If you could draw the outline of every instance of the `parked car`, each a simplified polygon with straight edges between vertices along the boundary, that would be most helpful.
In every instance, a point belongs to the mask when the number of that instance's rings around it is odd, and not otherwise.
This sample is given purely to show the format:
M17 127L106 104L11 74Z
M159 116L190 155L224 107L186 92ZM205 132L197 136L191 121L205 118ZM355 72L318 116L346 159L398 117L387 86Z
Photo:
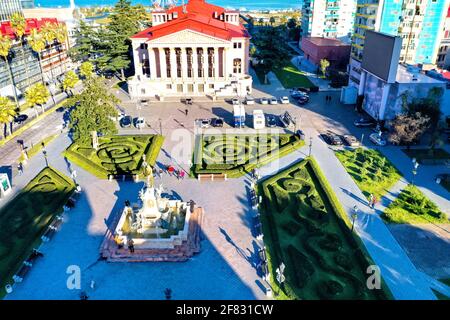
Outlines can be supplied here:
M141 106L148 106L149 102L147 99L141 99L139 102Z
M191 98L187 98L183 99L180 101L186 105L192 105L193 103L193 99Z
M14 117L14 122L19 124L27 120L28 119L28 115L24 114L20 114Z
M360 146L360 142L357 140L355 136L351 135L345 135L344 134L343 139L348 146L350 146L355 147Z
M252 105L255 104L255 99L251 96L247 96L245 99L245 103L248 105Z
M233 105L237 105L240 104L240 100L237 98L232 98L232 103Z
M310 98L309 97L306 93L299 91L292 91L291 93L291 97L295 99L297 99L301 97L306 97Z
M354 121L354 125L357 127L372 127L376 126L376 122L374 120L365 118L361 118L359 119Z
M212 127L223 127L224 123L223 119L219 118L212 118L210 122Z
M299 104L302 105L307 104L309 101L309 97L305 96L302 96L296 99Z
M203 128L209 128L210 124L211 124L211 120L209 119L200 119L199 122L200 127Z
M290 102L288 97L286 96L284 96L280 98L280 103L283 104L289 104Z
M377 133L373 133L369 135L370 142L371 140L375 145L380 146L385 146L387 143L385 139Z
M341 145L343 144L341 139L339 135L330 132L322 134L322 136L326 143L330 144L331 145Z
M145 119L142 117L136 117L134 123L136 128L140 129L144 127L145 125Z
M266 123L267 127L271 127L272 128L277 126L277 120L275 116L270 114L266 115Z
M265 97L261 97L263 98L260 98L260 104L265 105L267 105L269 103L269 99Z
M305 135L303 131L299 129L299 130L296 131L296 134L301 140L305 140Z
M124 128L129 127L132 125L132 117L130 116L124 116L120 121L120 126Z
M269 102L271 105L275 105L279 103L278 102L277 98L273 97L272 96L269 100Z

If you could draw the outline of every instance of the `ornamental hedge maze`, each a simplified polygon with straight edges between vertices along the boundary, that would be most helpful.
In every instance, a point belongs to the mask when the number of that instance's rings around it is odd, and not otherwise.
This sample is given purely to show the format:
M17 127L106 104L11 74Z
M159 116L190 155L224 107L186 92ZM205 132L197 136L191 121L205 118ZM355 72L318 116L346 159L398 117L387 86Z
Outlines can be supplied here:
M0 285L2 288L31 252L33 248L37 248L40 242L40 237L47 227L58 213L62 212L63 207L76 187L72 181L57 171L47 167L40 172L17 196L3 207L0 211Z
M146 162L153 166L155 163L163 142L163 137L158 135L140 135L138 136L122 136L100 137L98 150L96 150L89 146L80 145L75 141L65 152L65 156L76 164L100 178L106 179L109 174L119 175L124 174L130 175L140 173L142 169L143 154L146 154Z
M291 152L301 147L304 143L298 136L290 134L268 135L269 134L253 135L246 135L205 135L197 136L196 147L194 151L194 174L215 174L226 173L228 177L239 177L249 172L255 168L264 165L290 153Z
M277 290L282 290L281 297L292 299L386 299L383 290L369 290L366 286L366 268L370 263L361 244L354 237L342 216L346 214L335 209L337 204L330 201L337 201L329 186L324 188L323 184L327 183L313 159L305 160L266 180L260 186L260 192L263 196L262 214L261 216L270 264L271 278L276 279L275 269L283 262L286 266L285 272L286 282ZM278 286L274 280L273 285Z

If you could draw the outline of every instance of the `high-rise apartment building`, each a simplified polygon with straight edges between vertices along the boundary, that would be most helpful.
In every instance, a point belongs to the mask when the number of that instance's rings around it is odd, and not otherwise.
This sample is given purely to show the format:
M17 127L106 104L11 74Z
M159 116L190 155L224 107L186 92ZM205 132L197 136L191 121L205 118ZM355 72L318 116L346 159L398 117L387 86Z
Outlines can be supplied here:
M442 30L450 0L358 0L352 40L352 48L350 66L350 84L358 85L360 78L360 70L366 30L372 30L385 33L390 35L402 37L403 41L400 57L400 62L410 64L435 64L442 34Z
M450 67L450 6L449 4L448 12L445 20L442 38L441 37L441 42L439 46L438 54L436 60L437 67L449 69Z
M303 2L302 13L302 36L338 38L342 40L349 39L354 28L355 15L356 9L356 0L306 0Z
M4 21L9 20L12 14L17 12L21 12L22 9L20 0L1 0L0 3L0 21Z

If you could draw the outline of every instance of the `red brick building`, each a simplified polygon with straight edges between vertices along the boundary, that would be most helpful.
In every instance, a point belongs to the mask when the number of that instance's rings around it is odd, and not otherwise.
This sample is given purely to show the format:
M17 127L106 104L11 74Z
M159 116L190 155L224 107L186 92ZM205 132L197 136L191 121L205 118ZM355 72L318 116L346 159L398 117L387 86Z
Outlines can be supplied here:
M345 68L349 61L350 57L351 45L342 42L336 39L316 37L306 37L302 39L301 48L304 52L304 57L309 61L315 65L319 67L320 65L320 60L327 59L330 63L330 67L335 68L341 69Z

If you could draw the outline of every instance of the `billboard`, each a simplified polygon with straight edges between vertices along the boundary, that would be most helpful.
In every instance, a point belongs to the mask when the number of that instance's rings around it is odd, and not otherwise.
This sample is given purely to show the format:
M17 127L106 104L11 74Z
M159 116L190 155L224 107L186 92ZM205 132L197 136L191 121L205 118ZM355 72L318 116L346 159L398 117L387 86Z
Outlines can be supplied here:
M361 67L365 70L379 78L389 83L394 83L396 77L399 61L402 43L402 38L391 36L386 34L367 30L366 32L362 63Z

